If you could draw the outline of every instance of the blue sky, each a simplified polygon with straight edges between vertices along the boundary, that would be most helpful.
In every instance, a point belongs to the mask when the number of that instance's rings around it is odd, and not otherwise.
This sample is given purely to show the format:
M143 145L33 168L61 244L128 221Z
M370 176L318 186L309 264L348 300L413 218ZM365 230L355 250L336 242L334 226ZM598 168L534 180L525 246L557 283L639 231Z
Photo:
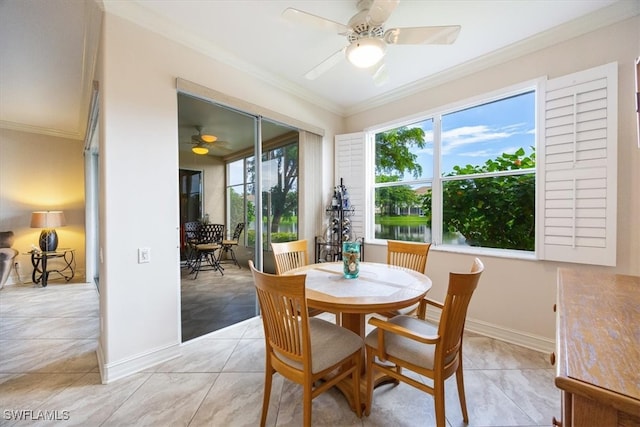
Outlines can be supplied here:
M520 148L524 148L527 155L531 153L531 146L535 146L535 92L531 92L521 95L444 115L442 119L443 142L442 153L442 173L451 172L455 165L477 165L484 164L487 159L494 159L504 153L513 153ZM428 147L424 149L415 151L423 167L423 177L433 177L433 133L431 120L413 124L422 128L425 132L425 139L428 143Z

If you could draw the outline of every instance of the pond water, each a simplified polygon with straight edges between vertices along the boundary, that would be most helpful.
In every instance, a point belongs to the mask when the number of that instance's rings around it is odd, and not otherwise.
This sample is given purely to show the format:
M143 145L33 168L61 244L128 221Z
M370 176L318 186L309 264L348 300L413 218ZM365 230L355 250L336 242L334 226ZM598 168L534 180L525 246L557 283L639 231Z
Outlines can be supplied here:
M377 239L388 240L396 240L422 242L432 242L432 236L431 229L424 224L412 225L387 225L375 224L375 236ZM443 238L443 243L448 244L466 245L464 236L463 236L458 233L445 232Z

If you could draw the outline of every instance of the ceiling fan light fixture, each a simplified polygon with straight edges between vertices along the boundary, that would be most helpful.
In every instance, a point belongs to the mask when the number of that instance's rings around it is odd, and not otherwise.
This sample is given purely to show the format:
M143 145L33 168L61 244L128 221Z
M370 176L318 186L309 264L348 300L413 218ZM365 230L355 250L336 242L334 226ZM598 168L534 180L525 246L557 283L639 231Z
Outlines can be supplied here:
M207 143L212 143L216 141L217 141L218 138L216 136L208 134L205 134L201 135L202 142L203 141Z
M199 143L192 147L192 152L199 155L204 155L208 153L209 149L201 143Z
M364 37L353 42L346 48L346 56L350 63L359 68L367 68L373 66L381 60L385 54L386 46L385 42L381 38L371 37Z

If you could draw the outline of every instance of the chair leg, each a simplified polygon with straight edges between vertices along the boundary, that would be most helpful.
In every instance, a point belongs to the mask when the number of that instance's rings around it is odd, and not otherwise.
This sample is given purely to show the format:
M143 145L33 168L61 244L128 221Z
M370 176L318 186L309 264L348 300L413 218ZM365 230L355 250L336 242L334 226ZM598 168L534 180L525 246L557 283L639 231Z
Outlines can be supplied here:
M434 378L434 397L435 409L436 423L437 427L445 427L445 402L444 383L444 379L439 375L437 375L437 378Z
M270 394L272 386L272 380L274 372L270 365L270 361L267 361L267 365L265 368L265 381L263 401L262 411L261 418L260 426L265 427L267 418L270 400Z
M241 268L241 267L235 255L233 248L229 248L229 253L230 251L231 258L234 264Z
M464 422L468 424L468 415L467 411L465 393L464 386L463 371L462 362L461 360L456 371L456 379L457 385L460 404Z
M306 382L303 386L304 391L303 392L303 427L311 427L312 415L311 413L312 409L312 382Z
M356 352L353 358L352 365L352 378L354 399L354 403L356 411L356 415L360 418L362 417L362 410L361 397L360 384L361 362L362 358L360 352Z
M203 252L199 251L198 250L196 258L193 264L191 274L195 273L194 277L193 278L194 280L197 279L198 275L202 262Z
M221 254L220 252L216 258L216 254L215 249L214 251L208 254L208 260L209 264L213 267L214 270L218 270L223 275L224 275L223 268L220 262L220 258Z
M367 365L366 372L366 398L364 415L369 416L371 411L373 395L373 379L374 361L373 363L375 357L374 352L370 347L366 347L366 361Z

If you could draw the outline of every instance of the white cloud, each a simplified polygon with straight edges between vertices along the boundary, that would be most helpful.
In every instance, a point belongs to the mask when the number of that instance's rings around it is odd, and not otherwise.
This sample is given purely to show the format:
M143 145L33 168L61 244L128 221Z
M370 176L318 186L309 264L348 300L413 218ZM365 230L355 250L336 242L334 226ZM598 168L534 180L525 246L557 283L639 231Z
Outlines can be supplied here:
M443 145L442 150L444 155L457 151L457 154L475 157L483 156L488 157L493 155L491 147L485 146L474 151L469 151L469 145L487 142L493 142L497 143L513 136L526 134L530 133L530 129L525 129L526 123L519 123L500 127L492 128L487 125L465 126L460 127L443 132ZM505 152L505 148L499 148L500 153ZM465 147L463 152L459 152L461 147Z

